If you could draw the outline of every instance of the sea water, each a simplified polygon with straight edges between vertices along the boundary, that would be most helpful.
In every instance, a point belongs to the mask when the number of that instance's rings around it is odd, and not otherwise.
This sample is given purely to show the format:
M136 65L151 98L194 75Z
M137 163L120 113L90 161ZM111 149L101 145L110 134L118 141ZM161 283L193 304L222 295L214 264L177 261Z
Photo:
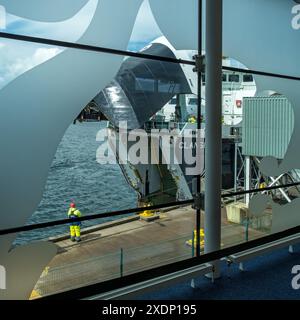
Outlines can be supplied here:
M66 132L60 144L50 169L43 196L37 209L28 222L28 224L40 223L50 221L67 218L67 211L71 202L74 201L83 215L89 215L122 209L133 208L137 206L137 194L127 183L118 164L110 165L101 165L96 162L96 152L101 143L96 141L97 132L106 126L106 122L86 122L78 123L70 126ZM43 239L68 232L69 225L63 225L40 230L25 232L19 235L16 243L19 244L35 240ZM104 218L104 219L88 221L83 222L83 228L96 224L112 220L117 218Z

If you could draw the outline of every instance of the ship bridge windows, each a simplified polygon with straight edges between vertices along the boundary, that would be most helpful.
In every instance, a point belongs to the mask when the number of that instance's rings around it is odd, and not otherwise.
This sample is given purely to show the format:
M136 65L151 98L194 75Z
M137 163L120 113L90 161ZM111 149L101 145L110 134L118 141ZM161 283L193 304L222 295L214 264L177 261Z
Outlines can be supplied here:
M253 76L252 74L244 74L243 77L243 82L253 82L254 81Z
M240 82L240 75L238 74L229 74L228 82L229 80L229 82L233 82L237 83Z
M180 84L174 81L166 80L161 80L137 77L135 80L136 80L135 90L138 91L146 92L159 93L170 93L179 92L180 90Z
M136 88L135 86L136 91L140 91L153 92L155 91L155 83L154 79L140 78L136 78Z
M167 80L168 79L164 80L159 80L158 83L158 92L161 93L175 93L180 92L180 84L172 80Z
M228 74L224 73L222 75L222 81L225 82L227 81L227 75ZM205 75L203 72L202 77L202 83L204 86L206 79Z

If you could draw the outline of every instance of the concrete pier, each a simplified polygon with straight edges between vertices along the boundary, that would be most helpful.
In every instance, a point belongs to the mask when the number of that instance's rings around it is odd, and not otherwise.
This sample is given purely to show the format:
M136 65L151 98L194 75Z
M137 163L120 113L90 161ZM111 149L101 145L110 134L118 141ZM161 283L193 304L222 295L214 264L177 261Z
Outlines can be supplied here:
M138 216L133 216L87 229L83 234L81 244L73 243L65 236L57 237L52 239L59 248L59 252L42 274L35 288L35 297L44 296L111 279L130 274L192 257L192 248L186 245L186 241L192 238L195 222L195 211L190 207L183 207L167 212L162 212L159 219L152 222L141 221ZM245 241L245 227L234 224L229 224L223 211L222 238L222 247L230 246ZM264 236L263 232L249 229L249 240ZM123 249L123 258L121 258L121 249Z

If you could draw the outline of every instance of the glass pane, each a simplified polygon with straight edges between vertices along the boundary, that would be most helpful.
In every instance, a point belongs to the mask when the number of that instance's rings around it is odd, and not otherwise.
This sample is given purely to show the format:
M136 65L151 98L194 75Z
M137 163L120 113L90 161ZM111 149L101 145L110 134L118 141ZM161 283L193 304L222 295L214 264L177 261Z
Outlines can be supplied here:
M0 146L3 153L0 160L1 190L0 198L4 212L11 212L1 218L1 229L67 218L71 202L84 215L166 203L192 198L194 176L201 171L196 155L197 77L190 66L69 49L57 52L56 47L22 43L10 39L2 46L1 76L5 81L0 91L0 102L2 113L0 120L0 132L2 137L10 137L0 141ZM28 269L28 280L45 284L47 289L36 288L35 293L42 295L61 290L62 277L71 282L64 290L94 282L120 276L120 250L124 249L124 274L132 273L158 265L159 261L155 248L161 253L161 265L193 256L195 211L188 207L170 212L155 212L145 209L141 216L125 214L114 218L95 220L76 225L66 225L4 237L1 242L1 262L10 258L9 248L13 245L16 259L12 274L20 272L16 262L29 247L37 247L43 259L34 266L35 274ZM90 275L70 280L69 270L77 270L80 266ZM91 244L96 244L98 238L107 241L100 246L106 250L88 252ZM167 225L162 236L155 241L152 235L161 232L162 225ZM161 43L152 46L162 50L171 50L168 46ZM101 279L95 273L97 264L103 266ZM130 233L130 237L124 240L117 235L122 231ZM19 297L27 298L30 282ZM138 234L138 229L149 227L149 233ZM11 287L7 291L13 298L16 293ZM153 261L144 258L153 251ZM109 246L109 239L117 239L116 244ZM136 252L140 252L141 262L137 261ZM19 275L15 281L23 281ZM27 56L26 60L21 58L23 54ZM9 58L9 52L15 53ZM9 73L14 68L15 74ZM79 246L76 241L82 240ZM12 123L6 119L14 119Z
M299 204L299 186L288 187L284 185L299 183L299 149L297 145L298 134L296 118L298 113L299 89L299 82L271 77L253 76L252 83L250 76L241 74L240 88L235 90L229 89L223 84L223 192L241 191L268 187L283 186L274 190L258 192L244 195L227 197L223 199L223 210L222 233L223 245L227 244L226 238L230 238L229 245L250 240L300 225ZM233 238L233 233L237 234Z
M297 31L299 28L299 20L298 11L296 6L298 1L282 1L272 8L273 9L268 16L268 28L265 23L265 12L268 11L269 3L257 0L244 2L242 1L228 1L224 3L223 20L223 55L236 59L250 69L274 73L299 76L300 72L300 68L298 64L299 35ZM278 41L279 31L281 41Z
M224 191L250 189L279 184L285 184L292 181L300 181L296 173L299 167L299 147L296 142L298 138L297 124L299 99L299 82L269 77L265 77L253 75L256 90L254 90L250 75L241 75L243 82L232 82L232 88L223 87L223 135L226 134L227 138L223 137L223 148L227 148L227 164L223 171L223 178L226 172L227 185L223 185ZM223 22L223 54L231 59L233 67L246 67L250 69L294 76L299 76L300 72L297 53L298 39L298 16L296 12L290 13L297 1L281 1L268 16L268 28L265 24L264 13L268 6L267 2L257 1L248 2L236 1L229 1L224 5ZM297 188L284 188L275 191L225 199L224 221L223 225L238 226L249 231L247 238L251 239L291 227L299 225L298 194ZM278 34L279 30L281 41L278 41Z
M166 10L166 3L156 3L140 0L132 0L128 1L116 0L66 0L62 3L56 0L51 2L32 0L22 3L5 0L1 2L2 8L0 13L2 26L0 28L9 33L35 37L51 39L109 48L123 50L128 50L136 52L142 50L143 53L158 55L175 58L174 53L170 55L169 50L161 50L155 46L152 47L151 43L162 42L169 45L172 49L181 50L181 44L176 44L176 39L166 38L166 33L162 33L161 27L166 28L165 21L162 21L160 15L156 10ZM195 52L189 53L185 51L180 51L176 53L178 58L191 60ZM186 50L191 50L195 49L196 44L192 44L184 48ZM175 11L171 13L176 15L181 14L178 7ZM170 26L173 28L173 21ZM181 1L181 7L184 1Z
M198 36L198 2L191 0L186 1L180 0L165 1L155 0L150 0L149 2L155 18L160 29L167 38L177 50L197 50L198 46L197 42ZM173 26L175 22L176 27Z
M194 210L187 206L180 208L170 208L160 212L160 219L150 223L143 220L137 215L131 215L125 219L117 219L109 223L100 223L93 228L83 230L81 245L70 242L66 234L59 236L52 240L58 248L58 253L47 265L37 280L34 289L31 294L31 300L56 293L124 276L170 263L191 258L195 255L194 240L194 221L195 215Z
M97 46L126 50L129 44L133 30L141 27L141 14L145 16L149 16L147 23L142 26L144 31L143 35L134 33L134 37L131 42L131 46L141 43L145 43L154 38L160 36L149 7L144 5L139 12L143 0L124 1L116 0L111 1L105 0L100 1L94 0L66 0L62 2L57 0L49 2L45 1L30 0L25 3L17 3L14 1L2 1L7 16L5 32L20 34L30 36L80 43ZM139 14L138 24L135 28L135 21Z
M10 40L1 45L1 65L0 76L3 80L0 92L1 115L0 120L0 145L1 149L0 170L0 199L2 203L3 212L10 214L1 215L0 224L2 229L22 226L28 222L43 222L56 219L60 216L66 217L66 208L72 200L80 194L80 199L86 198L89 193L95 193L92 188L88 188L82 193L80 187L88 187L87 181L92 171L88 169L90 164L96 162L96 151L99 146L95 141L98 129L82 128L83 141L89 141L81 150L76 143L81 139L69 133L68 141L62 142L63 149L53 163L57 148L69 126L85 107L116 74L122 63L123 57L84 51L66 50L52 57L56 47L24 44L20 42ZM2 237L1 244L1 264L11 263L13 257L22 261L27 250L35 247L18 247L17 251L9 251L17 235ZM36 254L47 252L50 260L55 253L55 247L45 242L36 245ZM14 286L20 279L12 270L11 277L16 280L11 282L11 287L1 292L1 296L7 297L14 292L19 298L26 297L15 291ZM47 189L50 192L46 198L47 203L41 204L42 211L38 212L36 216L32 217L41 201L50 168L50 174ZM24 276L31 280L31 271L45 267L37 263L33 268L27 268L29 274ZM32 233L32 239L48 238L50 234ZM29 241L22 236L16 243L23 243ZM78 157L74 160L71 149L74 147ZM46 256L39 263L48 264ZM95 70L102 70L100 76ZM76 171L82 175L76 177ZM24 290L28 289L24 284ZM61 181L64 185L60 186ZM85 211L84 207L80 209Z

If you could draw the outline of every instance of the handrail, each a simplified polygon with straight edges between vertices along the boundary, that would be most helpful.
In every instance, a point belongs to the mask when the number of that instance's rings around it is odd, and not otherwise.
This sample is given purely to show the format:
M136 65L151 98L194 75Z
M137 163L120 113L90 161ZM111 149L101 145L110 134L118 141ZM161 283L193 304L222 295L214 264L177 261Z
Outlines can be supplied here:
M0 38L36 43L49 45L61 47L66 48L70 48L94 52L112 54L117 55L126 56L158 61L165 62L190 65L195 66L195 61L189 60L178 59L169 57L159 56L148 54L141 53L125 50L114 49L110 48L94 46L90 45L63 41L52 39L37 37L8 33L4 32L0 32Z
M49 45L67 48L70 48L95 52L112 54L154 60L163 62L167 62L181 64L196 66L195 61L179 59L161 56L146 54L124 50L115 49L103 47L99 47L90 45L76 43L52 39L15 34L4 32L0 32L0 38L10 39L13 40L44 44ZM224 66L221 69L234 72L239 72L247 74L252 74L271 77L280 78L289 80L300 81L300 77L282 74L268 72L257 70L253 70L244 68L240 68Z
M194 204L195 199L188 199L190 200L178 201L159 205L155 205L147 207L143 207L121 210L103 213L85 216L79 218L75 218L71 221L77 222L78 221L86 221L104 218L113 217L134 213L137 214L142 212L145 210L155 210L173 207L177 206L181 206ZM10 234L29 231L33 230L42 229L49 227L68 224L70 223L70 219L63 219L61 220L57 220L41 223L28 225L5 229L0 230L0 236ZM299 183L294 183L283 185L268 187L259 189L255 189L237 192L233 192L227 193L222 194L221 199L236 196L273 190L278 189L285 187L291 187L300 185L300 181Z

